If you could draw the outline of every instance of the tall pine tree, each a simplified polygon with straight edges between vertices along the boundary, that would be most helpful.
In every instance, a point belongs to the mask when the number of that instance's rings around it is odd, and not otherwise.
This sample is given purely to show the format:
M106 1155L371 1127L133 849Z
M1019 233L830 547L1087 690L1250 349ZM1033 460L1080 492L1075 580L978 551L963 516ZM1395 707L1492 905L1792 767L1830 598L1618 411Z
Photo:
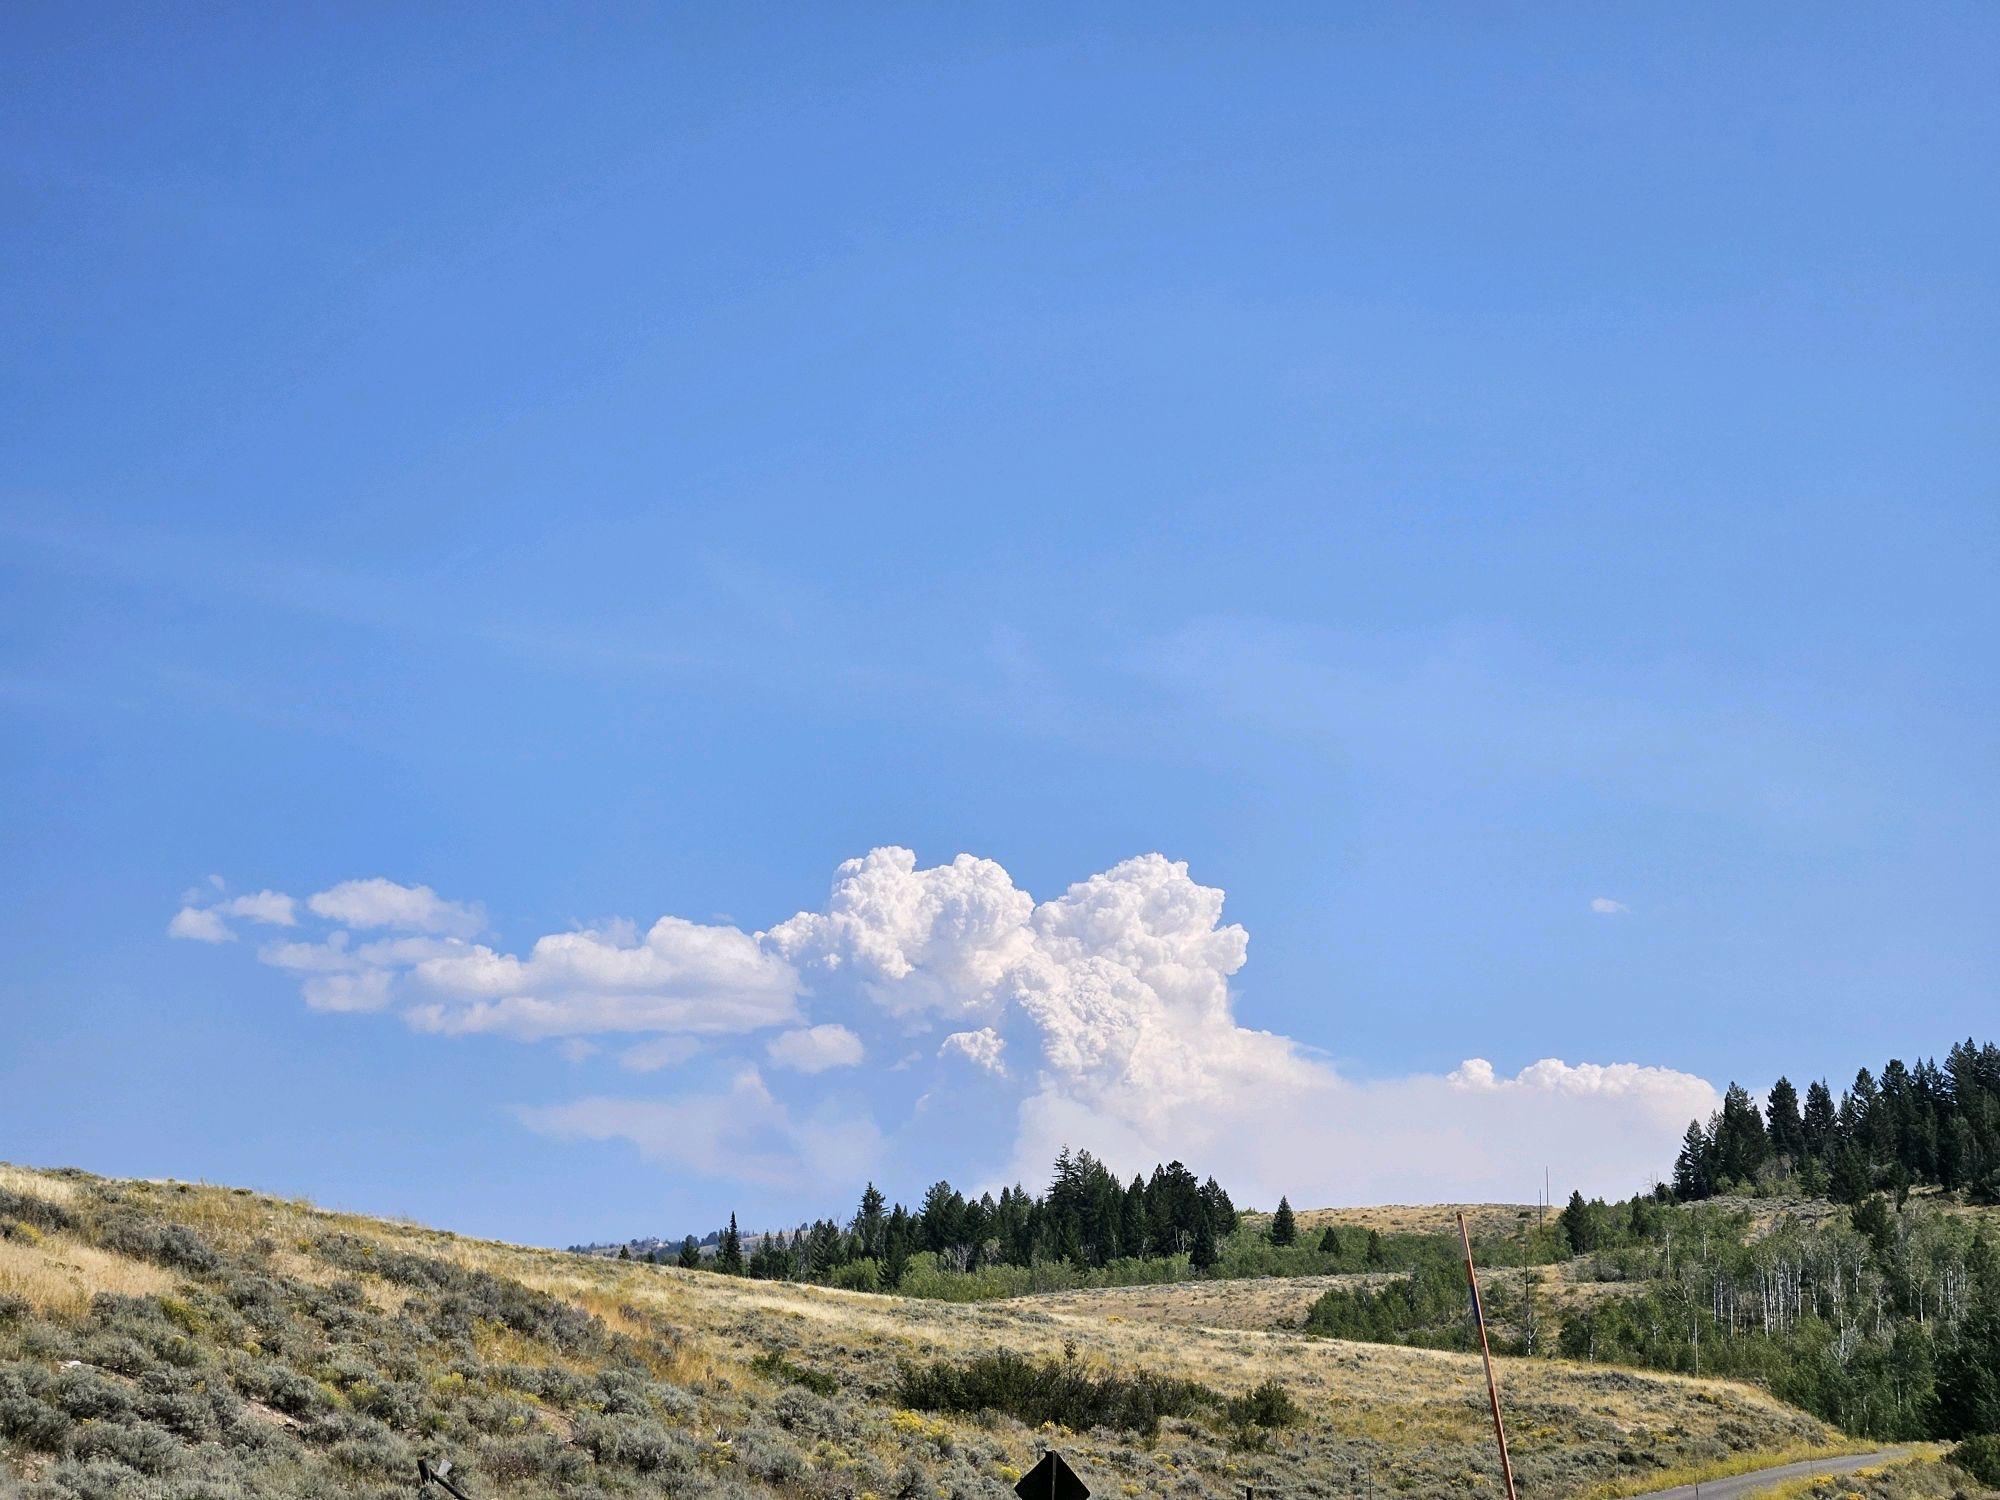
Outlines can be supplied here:
M1804 1129L1797 1092L1789 1080L1782 1076L1772 1085L1766 1106L1767 1132L1771 1152L1793 1167L1799 1166L1804 1157Z

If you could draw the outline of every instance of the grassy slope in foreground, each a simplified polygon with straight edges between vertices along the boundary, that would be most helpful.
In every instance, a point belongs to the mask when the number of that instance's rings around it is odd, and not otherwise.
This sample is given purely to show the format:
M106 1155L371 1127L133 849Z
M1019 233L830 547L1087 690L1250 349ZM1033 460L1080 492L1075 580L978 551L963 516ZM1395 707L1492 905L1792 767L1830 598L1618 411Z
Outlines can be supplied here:
M1356 1465L1369 1467L1378 1490L1417 1496L1498 1492L1478 1362L1463 1355L1302 1339L1291 1334L1159 1324L1036 1299L962 1306L760 1282L501 1245L212 1187L113 1181L0 1167L0 1463L31 1482L29 1494L201 1497L405 1494L418 1453L452 1456L478 1497L621 1494L1000 1495L1046 1444L1060 1445L1100 1495L1342 1494ZM1643 1475L1843 1446L1822 1424L1746 1386L1552 1362L1502 1362L1501 1378L1524 1493L1551 1497L1643 1489ZM1274 1377L1306 1408L1303 1425L1244 1438L1209 1422L1169 1420L1152 1440L1121 1433L1054 1434L1001 1418L956 1420L895 1407L897 1360L955 1359L1002 1348L1055 1356L1072 1342L1090 1366L1196 1379L1231 1397ZM830 1397L795 1383L799 1369L836 1383ZM794 1378L752 1362L776 1350Z

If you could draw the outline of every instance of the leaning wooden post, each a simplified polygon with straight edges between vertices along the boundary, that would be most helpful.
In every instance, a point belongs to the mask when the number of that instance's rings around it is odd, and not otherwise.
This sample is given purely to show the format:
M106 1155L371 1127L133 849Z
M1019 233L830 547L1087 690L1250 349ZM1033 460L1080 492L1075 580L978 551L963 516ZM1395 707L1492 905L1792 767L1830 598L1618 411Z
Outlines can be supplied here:
M1478 1330L1490 1404L1508 1500L1517 1499L1484 1319L1482 1302L1476 1276L1468 1231L1463 1211L1456 1214L1463 1246L1473 1313Z

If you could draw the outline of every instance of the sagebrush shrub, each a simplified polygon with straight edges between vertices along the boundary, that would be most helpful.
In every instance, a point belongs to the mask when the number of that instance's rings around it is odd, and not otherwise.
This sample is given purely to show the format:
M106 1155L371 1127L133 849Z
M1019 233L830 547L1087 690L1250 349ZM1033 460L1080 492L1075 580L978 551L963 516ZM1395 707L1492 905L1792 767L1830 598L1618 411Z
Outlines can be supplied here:
M590 1419L578 1427L577 1439L600 1463L627 1467L642 1473L686 1467L691 1459L691 1447L686 1440L655 1421L627 1416Z
M31 1225L42 1231L69 1231L78 1227L78 1220L67 1208L38 1196L0 1188L0 1220L10 1220Z
M100 1230L100 1239L107 1248L164 1266L197 1274L212 1274L222 1266L221 1256L195 1231L183 1225L146 1219L134 1214L119 1214L108 1220Z

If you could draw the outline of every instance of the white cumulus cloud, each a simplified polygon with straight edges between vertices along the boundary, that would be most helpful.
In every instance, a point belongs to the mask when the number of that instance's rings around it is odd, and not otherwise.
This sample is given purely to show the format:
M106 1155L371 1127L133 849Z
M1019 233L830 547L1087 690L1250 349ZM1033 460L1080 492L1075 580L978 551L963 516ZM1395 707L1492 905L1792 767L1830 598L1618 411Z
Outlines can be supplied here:
M312 1009L332 1012L370 1012L383 1009L391 1002L394 977L392 971L381 969L362 969L357 971L319 974L308 978L302 986L303 997Z
M1005 1076L1005 1041L994 1028L988 1026L969 1031L954 1032L945 1036L939 1048L939 1055L957 1054L975 1066L999 1076Z
M290 927L296 925L296 901L291 896L267 889L234 897L219 904L215 909L226 915L239 917L260 923Z
M1034 1175L1063 1144L1085 1145L1130 1168L1173 1156L1210 1163L1258 1200L1287 1192L1312 1202L1525 1194L1544 1163L1590 1191L1627 1191L1646 1182L1685 1119L1713 1109L1717 1095L1704 1080L1662 1068L1543 1061L1506 1080L1475 1061L1450 1077L1422 1075L1380 1082L1353 1082L1289 1038L1239 1024L1231 984L1248 959L1248 933L1223 919L1224 892L1193 881L1185 864L1154 853L1127 860L1037 905L994 863L965 857L926 871L908 850L879 850L842 866L827 913L799 915L771 933L824 994L844 970L877 1005L895 1013L980 1017L985 1026L952 1032L939 1050L998 1060L1011 1031L1024 1035L1039 1062L1019 1109L1014 1174Z
M167 932L170 937L213 944L233 941L235 935L220 915L213 909L182 906L168 923Z
M1609 897L1599 896L1591 899L1589 906L1591 912L1601 915L1629 914L1630 908L1623 903Z
M766 934L772 948L810 973L849 969L878 1003L896 1014L931 1009L954 1015L974 1014L990 1006L995 988L1032 945L1026 925L1035 905L996 862L961 853L949 864L919 871L912 850L885 846L839 866L825 912L800 912Z
M384 928L464 938L475 936L485 926L485 911L475 904L462 904L443 899L428 885L407 886L381 877L346 881L311 896L306 904L314 914L352 928Z
M325 1011L393 1010L416 1031L562 1041L622 1035L621 1068L647 1074L704 1054L707 1075L736 1066L735 1082L666 1098L589 1098L524 1116L538 1129L566 1137L628 1141L653 1159L700 1172L774 1182L825 1181L841 1161L864 1175L883 1139L870 1119L796 1117L796 1100L818 1087L794 1076L768 1087L745 1051L790 1074L815 1075L907 1053L906 1099L944 1086L921 1069L966 1062L1006 1081L1016 1118L1008 1176L1037 1177L1062 1145L1085 1146L1126 1171L1178 1156L1220 1176L1249 1201L1353 1202L1529 1197L1544 1167L1585 1192L1622 1193L1647 1184L1669 1159L1681 1127L1719 1102L1706 1080L1655 1065L1542 1060L1505 1075L1477 1057L1450 1073L1357 1080L1293 1038L1241 1024L1234 987L1250 960L1248 932L1224 916L1225 894L1158 852L1127 859L1039 903L996 862L967 855L924 868L909 849L882 847L838 866L824 908L800 912L762 932L665 915L643 931L622 921L539 937L522 954L477 941L482 909L383 880L348 881L312 897L304 908L325 926L261 948L260 959L299 978L308 1004ZM169 924L177 936L222 943L232 934L219 913L190 903ZM1322 1045L1339 1041L1341 996L1324 1000ZM911 1105L904 1138L923 1136ZM1512 1037L1521 1027L1499 1016L1494 1028ZM905 1064L878 1071L885 1090ZM818 1025L800 1020L808 997Z
M291 926L296 924L296 902L289 896L269 889L220 900L212 899L210 892L197 888L183 894L182 905L170 922L167 930L171 937L214 944L233 941L237 935L227 919L238 918L269 925ZM208 878L213 893L219 894L227 888L218 875Z
M837 1024L822 1024L781 1033L767 1044L766 1053L773 1064L807 1074L815 1074L835 1068L859 1065L866 1053L861 1038L845 1026Z
M425 1030L454 1034L492 1032L524 1038L616 1032L730 1033L752 1031L795 1019L798 978L791 966L738 928L698 924L664 916L641 938L622 926L547 935L537 940L525 959L479 945L416 962L413 983L438 998L411 1010L412 1023Z

